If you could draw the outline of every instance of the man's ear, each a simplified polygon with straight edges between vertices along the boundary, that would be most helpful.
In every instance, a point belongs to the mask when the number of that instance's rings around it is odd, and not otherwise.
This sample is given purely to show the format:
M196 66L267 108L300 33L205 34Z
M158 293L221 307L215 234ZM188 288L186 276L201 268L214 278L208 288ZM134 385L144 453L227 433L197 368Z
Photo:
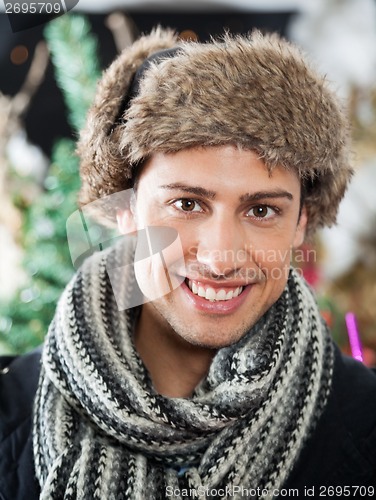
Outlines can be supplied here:
M299 247L303 244L305 238L306 228L308 220L307 210L306 209L305 205L303 205L298 222L292 247L295 249Z
M126 234L135 232L137 228L136 227L136 223L133 211L129 208L126 209L118 210L116 214L116 218L119 232L122 234Z

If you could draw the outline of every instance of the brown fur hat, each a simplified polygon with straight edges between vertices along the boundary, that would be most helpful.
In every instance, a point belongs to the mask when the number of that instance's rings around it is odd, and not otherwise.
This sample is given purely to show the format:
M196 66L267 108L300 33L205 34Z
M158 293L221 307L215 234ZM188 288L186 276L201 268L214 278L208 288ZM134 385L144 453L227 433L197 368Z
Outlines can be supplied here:
M317 227L334 224L338 207L352 173L349 163L348 138L348 125L339 103L324 78L311 69L298 49L276 35L262 35L256 32L248 37L225 36L223 40L202 44L195 42L180 43L181 48L174 56L150 65L141 79L139 91L125 111L121 110L134 74L148 56L155 52L178 44L173 32L157 28L149 35L141 38L119 56L104 74L99 84L94 104L89 112L86 126L82 132L78 147L81 164L82 188L79 201L84 204L130 187L135 168L155 152L175 152L189 147L231 144L256 151L271 170L276 164L295 170L301 179L308 213L308 233L312 234ZM117 121L120 112L122 119Z

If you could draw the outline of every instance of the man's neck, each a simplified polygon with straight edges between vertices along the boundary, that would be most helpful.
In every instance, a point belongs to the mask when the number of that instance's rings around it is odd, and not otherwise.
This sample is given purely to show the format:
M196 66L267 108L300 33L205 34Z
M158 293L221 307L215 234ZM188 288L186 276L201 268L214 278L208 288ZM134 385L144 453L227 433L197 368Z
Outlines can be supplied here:
M150 314L146 314L144 305L136 327L135 336L135 346L151 377L154 387L158 393L164 396L173 398L182 397L190 397L194 389L206 375L216 351L203 347L191 345L175 333L168 324L164 330L156 328Z

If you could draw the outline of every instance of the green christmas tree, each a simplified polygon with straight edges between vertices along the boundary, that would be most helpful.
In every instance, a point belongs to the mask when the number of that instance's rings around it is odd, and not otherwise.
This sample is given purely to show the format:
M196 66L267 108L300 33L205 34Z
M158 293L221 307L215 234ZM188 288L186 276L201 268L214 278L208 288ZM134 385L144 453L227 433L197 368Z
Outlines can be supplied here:
M75 154L75 141L68 139L60 139L54 147L49 171L44 183L45 190L42 195L29 206L24 207L24 218L22 232L22 244L25 251L24 266L27 276L26 285L7 303L0 304L0 351L11 353L23 353L40 344L43 340L55 310L57 301L64 287L74 272L67 243L66 232L66 220L77 208L77 193L79 186L78 160ZM63 92L68 112L68 118L76 133L82 127L89 106L92 100L100 72L97 54L97 44L86 17L75 15L64 15L46 26L45 35L56 71L56 78ZM22 206L23 200L19 200L15 193L15 203Z

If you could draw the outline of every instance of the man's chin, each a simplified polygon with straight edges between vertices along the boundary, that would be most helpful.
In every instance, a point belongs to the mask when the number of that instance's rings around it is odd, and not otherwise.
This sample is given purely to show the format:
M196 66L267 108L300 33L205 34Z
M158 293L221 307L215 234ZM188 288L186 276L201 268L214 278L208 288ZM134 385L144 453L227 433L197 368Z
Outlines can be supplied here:
M194 347L216 350L235 344L247 333L251 325L243 322L236 324L231 320L229 325L224 326L225 318L214 315L205 314L203 318L201 314L195 318L191 317L191 322L182 321L179 314L175 308L171 308L171 304L166 303L166 297L149 302L146 306L154 318L155 322L160 324L168 335L175 337L175 340L179 340Z
M236 343L243 338L247 331L240 332L235 336L233 331L229 334L225 333L220 333L216 335L210 335L206 332L201 333L197 331L193 336L191 330L188 335L175 330L176 335L177 335L187 343L195 347L201 348L203 349L218 350L222 348L228 347Z

